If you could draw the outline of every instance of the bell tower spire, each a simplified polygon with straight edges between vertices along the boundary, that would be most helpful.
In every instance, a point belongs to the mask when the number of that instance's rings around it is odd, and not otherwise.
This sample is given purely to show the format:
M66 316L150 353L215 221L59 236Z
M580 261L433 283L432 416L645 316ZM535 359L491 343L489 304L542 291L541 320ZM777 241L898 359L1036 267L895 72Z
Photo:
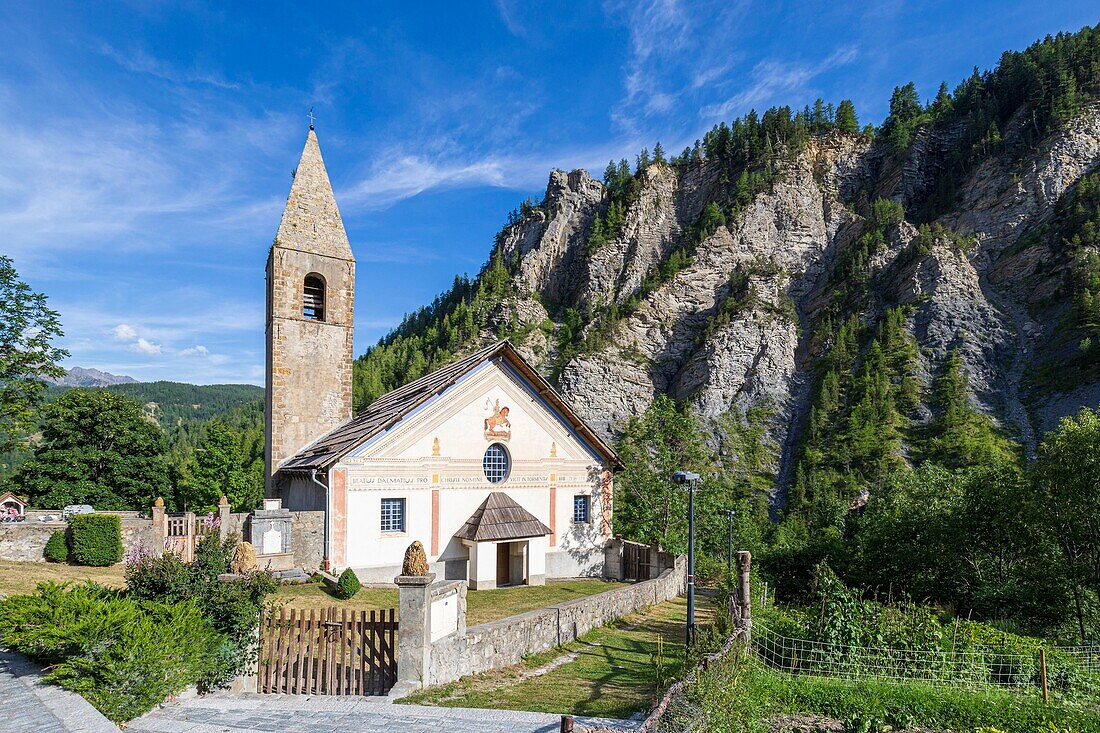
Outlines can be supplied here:
M266 480L268 496L273 494L273 476L284 461L352 416L352 363L355 260L341 218L312 121L267 263L266 354Z

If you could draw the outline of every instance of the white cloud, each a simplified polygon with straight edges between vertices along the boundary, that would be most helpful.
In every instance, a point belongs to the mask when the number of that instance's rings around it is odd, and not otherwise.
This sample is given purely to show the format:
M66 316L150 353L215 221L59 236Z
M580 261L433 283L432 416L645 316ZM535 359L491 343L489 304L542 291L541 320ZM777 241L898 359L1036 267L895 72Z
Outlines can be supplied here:
M161 345L149 341L144 338L139 338L128 348L135 352L150 355L159 355L162 351Z
M857 49L846 46L838 49L819 63L765 60L758 63L751 72L751 82L749 86L721 102L705 106L700 109L700 116L706 119L725 119L742 114L753 108L757 108L783 97L789 97L806 88L810 81L824 72L851 62L859 55Z
M112 329L114 335L116 339L124 341L130 341L136 338L136 330L131 326L124 323L120 323Z
M484 185L501 187L505 185L505 175L500 161L490 159L468 163L440 164L415 155L405 155L396 159L393 163L375 170L351 189L345 196L349 203L359 203L369 208L383 208L399 200L409 198L429 189L454 187L464 185Z
M524 37L527 35L525 27L519 21L518 16L522 10L513 0L495 0L495 5L503 23L510 33L519 37Z
M105 43L100 46L99 52L123 68L136 73L147 74L177 84L202 84L224 89L234 90L239 88L238 84L225 80L220 74L195 68L189 69L182 69L151 55L139 47L122 52Z
M204 357L209 355L209 350L204 345L197 345L195 346L186 348L180 351L179 355L184 357L193 356L202 356Z
M722 80L730 72L737 57L736 30L748 7L747 0L709 2L697 0L687 3L676 0L647 0L643 2L626 2L615 0L604 4L607 14L625 25L629 34L629 55L623 70L624 97L611 109L611 119L629 135L637 136L650 125L644 124L647 118L667 118L683 105L691 102L693 96L700 88Z
M379 155L378 159L395 161L387 165L377 167L348 190L338 192L341 204L359 210L382 209L426 191L452 188L486 186L521 190L544 187L550 171L555 168L569 170L581 167L601 172L608 159L621 157L624 151L637 149L641 143L636 138L584 147L566 148L520 156L489 156L471 160L456 158L431 159L423 155L401 152Z

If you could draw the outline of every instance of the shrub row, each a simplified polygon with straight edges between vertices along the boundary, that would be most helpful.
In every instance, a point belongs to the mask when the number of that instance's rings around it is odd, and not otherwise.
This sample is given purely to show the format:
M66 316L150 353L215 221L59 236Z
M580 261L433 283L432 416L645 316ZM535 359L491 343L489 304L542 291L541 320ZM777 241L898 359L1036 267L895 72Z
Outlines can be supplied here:
M217 576L227 573L237 537L222 542L215 533L200 541L191 565L169 552L157 558L137 551L126 564L126 591L107 589L93 583L73 586L42 583L34 595L16 596L0 602L0 644L51 666L46 679L79 693L112 720L126 722L193 684L202 692L227 684L255 661L258 651L257 631L262 604L277 585L271 573L259 572L226 582ZM122 552L118 515L83 515L74 519L69 532L54 533L47 546L46 556L61 562L68 555L87 564L112 564Z
M49 582L40 585L35 594L13 597L0 602L0 644L51 666L45 679L83 695L95 708L114 721L128 721L199 680L214 661L222 637L193 602L170 604L143 601L128 597L122 592L89 583L73 587Z
M260 613L266 597L278 587L272 573L262 571L247 574L236 580L222 581L217 576L227 573L239 538L232 536L223 541L214 533L199 541L192 564L184 563L176 554L166 553L158 557L138 556L127 563L126 573L127 591L131 598L172 603L194 602L223 638L213 662L197 682L201 692L225 685L255 661L259 652L257 634Z

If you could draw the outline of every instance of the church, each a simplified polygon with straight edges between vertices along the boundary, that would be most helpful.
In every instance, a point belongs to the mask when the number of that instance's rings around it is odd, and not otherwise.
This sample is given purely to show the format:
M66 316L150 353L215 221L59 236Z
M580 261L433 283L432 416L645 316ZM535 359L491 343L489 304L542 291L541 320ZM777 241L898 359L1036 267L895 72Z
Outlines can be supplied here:
M315 130L311 125L267 264L266 353L266 496L292 511L320 510L325 513L325 563L334 573L350 566L364 582L389 582L399 573L405 549L416 539L423 544L432 570L440 578L468 580L471 589L542 583L548 578L602 575L605 545L611 536L613 474L622 465L614 452L506 340L489 345L382 396L353 417L352 397L355 261L321 155Z

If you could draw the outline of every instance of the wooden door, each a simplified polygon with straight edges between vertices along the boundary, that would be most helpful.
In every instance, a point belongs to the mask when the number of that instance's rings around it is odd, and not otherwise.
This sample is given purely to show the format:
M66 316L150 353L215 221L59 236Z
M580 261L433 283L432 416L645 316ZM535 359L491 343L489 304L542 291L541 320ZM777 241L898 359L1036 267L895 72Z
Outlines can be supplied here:
M511 543L497 543L497 561L496 584L498 587L510 584L511 580L510 565L510 551Z

